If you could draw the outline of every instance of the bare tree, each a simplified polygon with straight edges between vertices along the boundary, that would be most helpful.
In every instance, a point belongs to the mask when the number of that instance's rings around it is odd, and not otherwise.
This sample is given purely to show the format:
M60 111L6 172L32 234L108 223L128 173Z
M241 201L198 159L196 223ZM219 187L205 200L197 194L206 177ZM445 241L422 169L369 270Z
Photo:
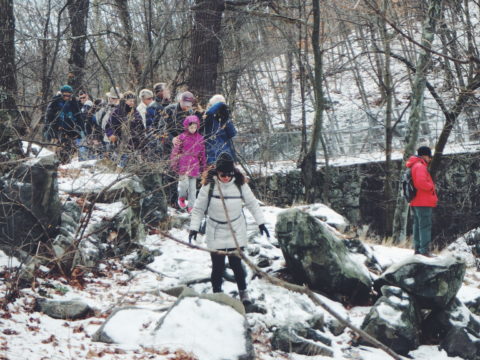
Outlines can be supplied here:
M0 0L0 29L0 110L15 111L17 107L16 106L15 98L17 91L15 57L15 22L13 0Z
M225 5L224 0L196 0L193 9L193 24L191 50L190 72L188 81L190 90L194 92L199 98L201 103L206 103L207 98L215 93L217 89L218 66L220 61L220 43L219 34L221 29L222 15L225 9Z
M69 60L68 59L69 67L69 73L68 84L74 87L75 92L83 86L84 75L86 62L86 42L89 5L89 0L68 0L68 11L70 22L70 26L72 37Z
M321 141L326 157L327 153L322 133L323 127L324 98L323 87L323 52L322 43L320 38L321 34L320 23L320 0L312 0L313 24L313 28L311 38L314 57L314 79L315 113L312 136L308 149L302 160L300 165L302 173L302 178L305 188L305 199L307 203L311 203L315 202L315 184L317 160L317 148ZM328 165L326 163L324 181L324 186L328 184ZM322 192L325 201L328 191L324 188Z

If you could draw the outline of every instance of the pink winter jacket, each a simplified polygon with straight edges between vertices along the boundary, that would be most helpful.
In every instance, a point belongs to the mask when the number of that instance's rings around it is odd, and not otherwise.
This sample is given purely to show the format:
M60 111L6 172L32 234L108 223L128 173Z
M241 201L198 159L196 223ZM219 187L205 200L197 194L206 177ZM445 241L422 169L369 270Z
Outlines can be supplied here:
M198 133L200 122L197 116L193 115L185 118L183 124L185 131L179 135L179 145L175 145L172 151L170 158L172 168L180 175L186 175L194 177L198 177L205 168L206 160L204 140L203 136ZM189 124L193 122L197 123L197 132L193 134L189 133L188 128Z

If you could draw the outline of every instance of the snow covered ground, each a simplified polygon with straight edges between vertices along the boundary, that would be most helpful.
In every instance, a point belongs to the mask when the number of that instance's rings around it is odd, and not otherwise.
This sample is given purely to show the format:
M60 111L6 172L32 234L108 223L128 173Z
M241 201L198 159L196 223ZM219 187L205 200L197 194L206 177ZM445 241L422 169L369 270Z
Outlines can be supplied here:
M178 315L178 323L192 322L192 328L189 333L190 343L170 343L162 342L163 346L156 346L151 337L151 331L156 322L177 299L158 290L165 289L208 277L210 272L210 261L208 253L190 248L158 235L149 235L145 240L145 245L152 250L159 249L162 253L144 270L133 270L128 267L128 256L119 260L106 260L97 272L85 274L84 282L67 282L64 278L51 277L46 273L38 277L36 287L23 289L16 301L0 312L0 359L18 360L63 359L189 359L183 350L195 350L192 344L199 341L203 344L196 354L202 360L217 358L213 351L218 347L214 336L205 335L213 319L183 319L180 311ZM261 279L252 279L249 272L249 289L253 298L268 309L267 314L246 314L251 328L257 359L264 360L291 359L330 359L322 356L311 357L295 354L284 354L270 349L269 340L272 327L307 321L313 314L325 312L320 308L316 307L307 297L272 285ZM56 299L82 299L95 309L95 316L86 319L74 321L56 320L33 310L34 298L41 296ZM285 266L281 251L277 248L274 230L277 215L282 209L271 207L264 207L271 238L260 237L252 218L248 218L250 243L247 253L255 253L256 247L272 260L272 265L265 270L272 274ZM368 347L351 347L349 343L351 339L351 332L347 331L334 339L332 347L335 353L335 359L350 359L381 360L389 358L382 351ZM114 308L133 305L144 309L133 311L118 319L110 330L118 344L107 344L94 342L90 339ZM375 255L383 266L397 262L412 254L412 250L378 245L372 245ZM322 298L341 314L348 317L356 325L360 325L370 307L354 307L346 310L341 304ZM19 263L0 252L0 268L1 274L0 293L5 294L7 290L8 277ZM409 354L416 360L451 359L435 346L423 346ZM477 294L480 279L473 269L468 272L466 279L468 286L462 287L460 294L464 299ZM315 216L323 216L339 223L338 214L332 214L330 209L320 214L321 206L314 206ZM209 282L200 282L190 286L199 293L210 293ZM187 240L187 229L173 229L169 234L178 239ZM236 285L227 281L223 286L226 293L236 296ZM204 239L200 237L196 244L204 246ZM131 330L131 336L125 336L125 329ZM208 355L208 349L212 349L212 355Z

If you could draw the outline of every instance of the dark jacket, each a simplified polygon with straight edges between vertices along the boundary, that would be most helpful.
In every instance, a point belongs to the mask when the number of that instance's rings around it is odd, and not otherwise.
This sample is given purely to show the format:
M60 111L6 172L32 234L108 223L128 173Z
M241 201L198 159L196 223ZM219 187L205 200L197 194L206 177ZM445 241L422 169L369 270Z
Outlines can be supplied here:
M44 135L47 140L57 138L61 135L72 138L78 138L84 136L84 130L82 124L81 113L78 101L73 97L67 101L63 100L62 95L55 95L49 105L48 105L45 117L45 128Z
M132 108L121 101L119 105L115 107L106 125L105 132L108 137L114 135L118 137L120 142L128 145L133 150L141 149L145 139L145 135L143 123L140 113L134 108Z
M193 110L183 111L181 108L180 104L171 104L164 109L165 113L163 121L163 124L159 124L162 129L163 127L163 131L168 134L170 140L182 133L184 129L183 122L187 116L195 114Z
M81 109L81 117L85 134L89 139L101 141L103 137L103 132L101 126L97 122L95 116L95 107L92 101L88 100L82 106L80 103Z
M210 107L206 112L205 120L203 126L203 134L205 139L205 143L207 156L207 163L211 164L215 162L220 154L224 152L229 153L235 160L235 152L231 139L238 133L230 118L228 107L225 103L219 102Z
M411 172L414 186L417 190L416 196L414 198L410 203L411 206L426 207L436 207L438 200L437 195L435 189L435 185L428 170L427 163L425 160L420 157L416 156L411 156L407 162L405 167L411 168Z
M163 124L163 119L165 115L164 108L164 106L159 103L160 102L154 101L147 107L146 112L146 128L150 131L156 132L159 128L160 124Z

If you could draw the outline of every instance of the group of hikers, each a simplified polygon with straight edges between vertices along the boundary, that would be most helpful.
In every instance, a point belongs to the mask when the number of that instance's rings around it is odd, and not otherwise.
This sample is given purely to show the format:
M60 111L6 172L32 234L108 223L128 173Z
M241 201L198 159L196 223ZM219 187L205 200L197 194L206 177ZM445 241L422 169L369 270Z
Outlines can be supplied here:
M262 211L242 172L235 167L235 155L232 139L237 133L224 97L218 94L211 97L205 111L196 105L195 95L188 91L182 92L175 103L170 102L166 83L156 83L152 89L143 89L138 93L139 105L135 93L128 91L122 94L118 88L112 87L106 95L108 101L98 100L93 101L85 90L78 93L78 100L73 96L74 90L68 85L62 86L49 105L46 113L44 135L47 141L56 141L60 162L68 162L76 150L80 160L109 158L115 161L120 172L129 162L135 162L139 156L154 161L167 160L178 181L178 196L176 202L179 208L187 210L191 215L189 231L189 241L196 240L204 222L207 246L211 251L212 272L211 277L213 292L221 292L226 257L228 257L238 288L240 298L246 306L253 306L247 293L246 274L239 256L232 252L238 247L243 248L247 242L246 222L243 210L245 204L259 226L260 233L270 237ZM431 256L429 249L431 240L432 210L437 204L435 186L427 168L433 156L429 147L421 146L405 165L410 168L416 195L410 203L413 215L413 235L415 254ZM201 188L197 195L197 180L203 174Z
M171 169L178 178L178 196L176 202L179 208L191 213L189 241L195 240L204 221L208 249L214 250L211 254L212 268L211 279L213 292L222 292L222 279L225 267L225 257L228 257L238 288L240 298L246 307L254 307L247 293L246 274L240 258L232 253L239 245L242 249L247 243L246 222L243 211L243 203L250 210L259 226L260 233L270 237L262 211L244 175L235 166L235 154L232 140L237 131L230 117L230 112L224 97L218 94L211 97L205 111L199 107L193 94L188 91L182 92L175 103L170 102L166 83L157 83L150 89L142 89L138 95L139 105L135 93L128 91L122 94L118 88L112 87L106 95L107 101L91 99L87 91L78 91L78 101L71 86L63 85L49 104L45 118L44 136L47 141L55 142L58 148L57 153L62 164L68 162L76 151L80 160L109 158L115 162L119 172L130 163L135 163L139 156L151 162L168 160L169 166L164 175L168 177ZM203 173L202 186L197 197L197 180Z

